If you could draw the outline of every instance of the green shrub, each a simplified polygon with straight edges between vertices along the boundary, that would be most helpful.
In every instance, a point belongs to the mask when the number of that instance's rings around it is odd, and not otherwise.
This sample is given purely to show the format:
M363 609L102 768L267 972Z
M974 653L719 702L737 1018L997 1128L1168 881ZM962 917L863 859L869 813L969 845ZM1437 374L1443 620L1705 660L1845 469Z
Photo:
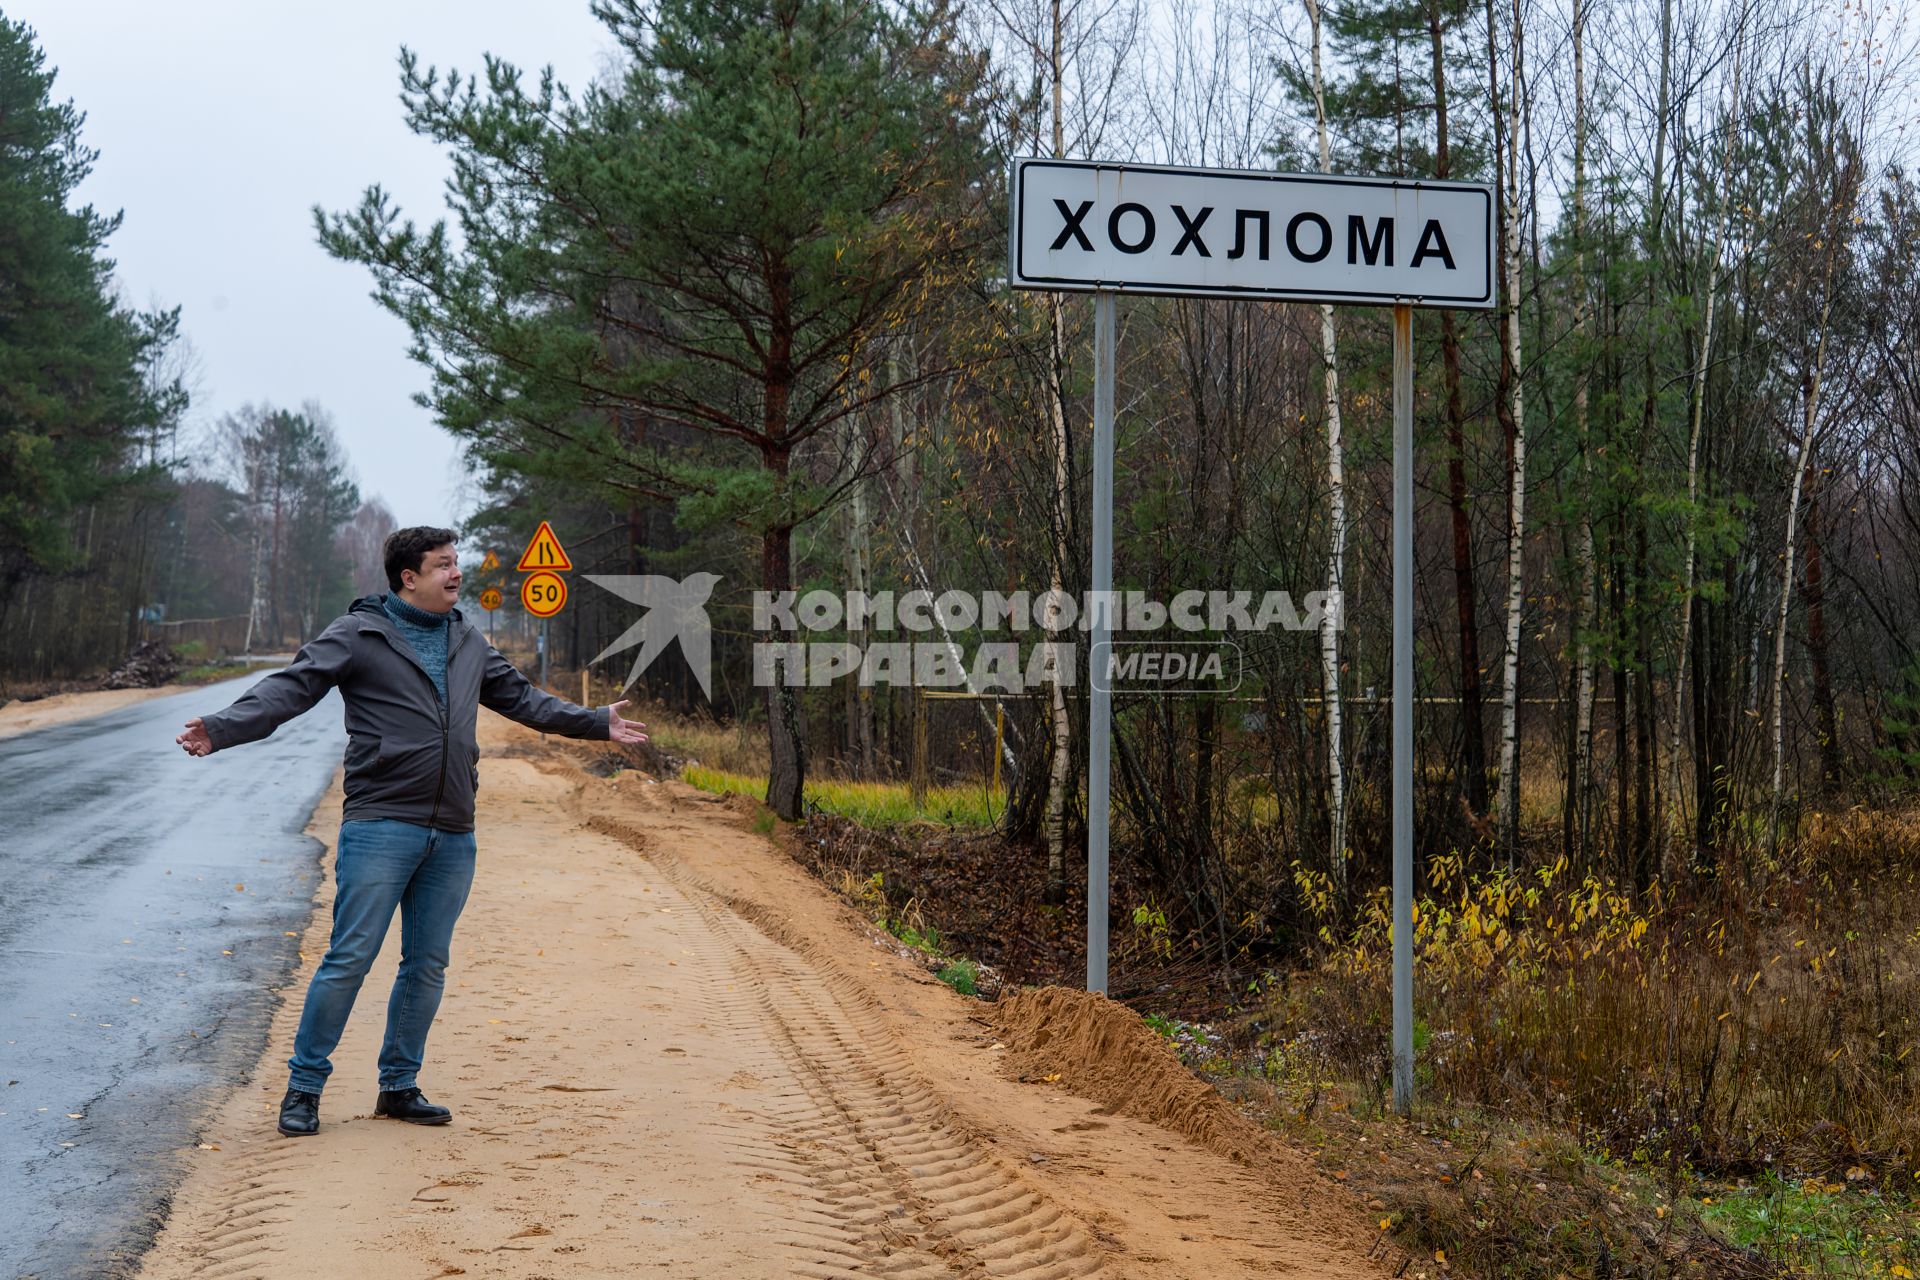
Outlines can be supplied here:
M979 971L976 963L966 959L958 959L938 970L936 977L962 995L973 997L978 995L977 982Z

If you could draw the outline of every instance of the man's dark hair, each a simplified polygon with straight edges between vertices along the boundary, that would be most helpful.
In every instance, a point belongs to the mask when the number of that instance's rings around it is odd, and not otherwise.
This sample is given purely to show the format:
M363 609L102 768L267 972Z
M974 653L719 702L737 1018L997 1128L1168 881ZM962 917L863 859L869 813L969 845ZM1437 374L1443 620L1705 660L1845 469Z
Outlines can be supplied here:
M456 534L452 529L424 526L415 526L397 530L386 538L383 548L384 566L390 589L397 592L403 588L402 570L421 571L426 555L434 549L456 541Z

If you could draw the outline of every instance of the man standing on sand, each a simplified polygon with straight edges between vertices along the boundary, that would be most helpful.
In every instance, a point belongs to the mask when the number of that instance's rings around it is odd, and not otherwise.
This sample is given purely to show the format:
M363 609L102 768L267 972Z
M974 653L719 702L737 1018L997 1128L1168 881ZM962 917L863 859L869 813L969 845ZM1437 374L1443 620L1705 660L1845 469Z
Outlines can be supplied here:
M195 757L267 737L281 724L309 710L336 686L345 701L345 807L336 852L336 892L330 948L309 983L278 1123L280 1133L300 1137L318 1132L318 1101L352 1005L398 908L401 917L402 955L387 1011L375 1114L420 1124L447 1124L451 1111L428 1103L417 1084L428 1032L441 999L454 926L467 898L475 867L475 795L478 785L477 709L480 705L544 733L628 743L646 742L645 725L619 717L625 701L589 710L532 686L455 608L461 581L450 529L412 526L392 533L383 546L389 594L364 597L301 649L290 666L267 675L221 713L190 720L176 742Z

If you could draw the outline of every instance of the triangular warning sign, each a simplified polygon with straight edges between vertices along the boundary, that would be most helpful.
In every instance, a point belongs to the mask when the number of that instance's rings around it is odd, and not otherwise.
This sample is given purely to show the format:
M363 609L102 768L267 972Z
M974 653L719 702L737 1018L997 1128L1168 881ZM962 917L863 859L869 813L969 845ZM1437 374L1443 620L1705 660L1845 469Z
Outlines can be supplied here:
M526 572L544 570L571 570L573 566L547 521L543 520L520 558L516 568L518 572Z
M499 563L498 558L494 551L489 549L480 567L482 572L491 572L497 570Z

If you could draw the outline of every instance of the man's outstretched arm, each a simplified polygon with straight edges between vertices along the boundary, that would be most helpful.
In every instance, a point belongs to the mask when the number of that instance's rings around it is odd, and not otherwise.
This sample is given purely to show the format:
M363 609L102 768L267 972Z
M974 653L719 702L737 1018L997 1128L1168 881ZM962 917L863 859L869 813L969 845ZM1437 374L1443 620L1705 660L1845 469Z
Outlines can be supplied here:
M302 647L291 665L266 675L226 709L209 716L188 721L176 741L190 755L203 756L225 748L266 738L281 724L311 709L347 675L351 659L353 630L357 625L344 616Z
M621 718L618 711L629 704L625 701L598 708L582 707L548 693L534 685L489 644L480 693L481 704L508 718L538 731L576 738L636 742L646 742L645 724Z

